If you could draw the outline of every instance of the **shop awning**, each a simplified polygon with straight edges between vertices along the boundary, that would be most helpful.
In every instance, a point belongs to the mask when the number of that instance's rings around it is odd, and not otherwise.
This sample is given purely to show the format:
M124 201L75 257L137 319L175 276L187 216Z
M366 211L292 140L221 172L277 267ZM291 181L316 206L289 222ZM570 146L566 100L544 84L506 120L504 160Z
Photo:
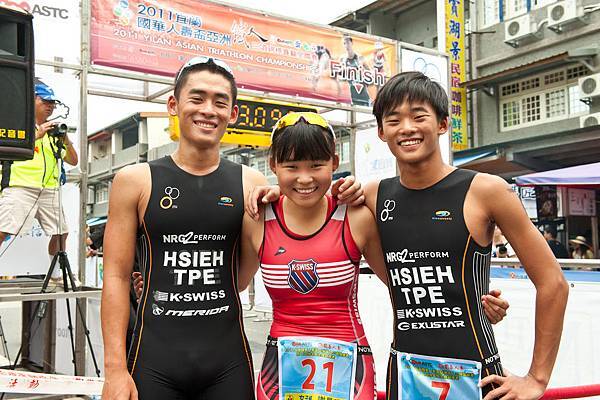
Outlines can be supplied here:
M469 154L461 155L460 156L455 153L452 164L457 167L460 167L477 160L490 156L494 156L498 153L496 149L489 149L484 151L474 152Z
M86 224L91 227L92 226L100 225L106 223L107 219L108 218L102 217L93 217L95 218L91 218L86 221Z
M515 178L517 185L522 186L551 185L579 187L589 187L600 188L600 162L588 164L542 172L524 175Z

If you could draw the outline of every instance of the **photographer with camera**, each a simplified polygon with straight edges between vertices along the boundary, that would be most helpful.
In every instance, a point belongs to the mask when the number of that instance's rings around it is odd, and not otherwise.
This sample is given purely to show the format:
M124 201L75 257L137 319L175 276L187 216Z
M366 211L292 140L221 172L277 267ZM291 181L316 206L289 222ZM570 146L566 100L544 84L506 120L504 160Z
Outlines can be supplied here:
M33 217L37 219L46 234L51 236L48 251L51 258L61 249L65 249L68 229L59 199L60 184L64 183L64 171L61 160L75 167L78 161L78 156L73 144L67 135L67 126L63 123L58 123L49 119L58 104L63 104L56 98L53 89L39 80L35 85L35 103L36 137L33 159L3 165L0 198L0 247L7 235L17 235L27 229ZM53 275L59 276L60 269L56 268Z

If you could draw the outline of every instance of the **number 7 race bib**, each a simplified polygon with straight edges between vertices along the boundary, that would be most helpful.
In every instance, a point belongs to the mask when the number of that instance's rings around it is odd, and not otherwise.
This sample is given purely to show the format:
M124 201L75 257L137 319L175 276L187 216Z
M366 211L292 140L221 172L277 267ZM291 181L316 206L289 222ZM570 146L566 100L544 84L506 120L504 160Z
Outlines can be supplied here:
M398 400L481 400L481 389L478 385L481 374L481 363L475 361L426 356L397 352L398 378Z
M279 368L279 400L352 400L356 366L357 348L356 344L337 340L314 337L280 337L277 344L278 348Z

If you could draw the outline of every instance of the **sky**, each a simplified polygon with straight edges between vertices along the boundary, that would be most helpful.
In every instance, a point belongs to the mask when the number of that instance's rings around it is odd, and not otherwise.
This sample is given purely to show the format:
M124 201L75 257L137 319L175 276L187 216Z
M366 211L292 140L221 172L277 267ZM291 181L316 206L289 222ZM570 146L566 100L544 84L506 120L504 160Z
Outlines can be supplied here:
M236 1L228 1L232 4L237 5L256 10L264 11L307 21L327 25L341 16L349 12L354 11L375 1L373 0L299 0L282 0L278 1L268 0L238 0Z

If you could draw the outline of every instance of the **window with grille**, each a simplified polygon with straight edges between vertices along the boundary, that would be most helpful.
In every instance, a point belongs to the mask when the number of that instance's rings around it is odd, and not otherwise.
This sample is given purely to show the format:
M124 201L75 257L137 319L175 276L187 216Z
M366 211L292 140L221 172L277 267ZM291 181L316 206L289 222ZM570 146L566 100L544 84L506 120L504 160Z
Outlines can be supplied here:
M588 68L582 65L578 65L578 66L570 68L567 69L567 79L569 80L578 78L589 74L589 72Z
M566 71L562 70L560 71L556 71L545 75L544 78L544 83L545 85L549 85L558 82L564 81L565 77L565 72Z
M582 76L588 75L589 71L585 67L577 65L554 70L506 83L500 86L500 100L499 107L501 131L508 131L524 127L531 126L583 115L590 112L590 106L581 101L581 96L578 85L578 79Z
M513 94L519 93L520 89L520 84L518 83L515 83L511 84L502 86L502 96L507 96Z
M552 118L561 116L565 116L567 110L566 97L566 90L563 88L556 90L552 91L545 94L546 108L546 118Z
M508 127L516 126L520 124L520 103L517 101L510 101L502 104L503 116L503 125L505 128Z
M96 188L95 195L96 193L95 199L96 203L100 203L107 202L109 197L109 193L108 186L106 185L97 185Z
M538 77L530 79L526 80L525 80L521 82L521 91L525 91L537 88L540 86L540 81L539 77Z
M540 95L534 95L522 99L523 119L525 123L530 122L538 121L541 117L541 110Z
M590 113L590 105L581 101L582 96L581 95L580 89L578 85L572 85L568 87L569 103L569 114L572 116L584 115Z

